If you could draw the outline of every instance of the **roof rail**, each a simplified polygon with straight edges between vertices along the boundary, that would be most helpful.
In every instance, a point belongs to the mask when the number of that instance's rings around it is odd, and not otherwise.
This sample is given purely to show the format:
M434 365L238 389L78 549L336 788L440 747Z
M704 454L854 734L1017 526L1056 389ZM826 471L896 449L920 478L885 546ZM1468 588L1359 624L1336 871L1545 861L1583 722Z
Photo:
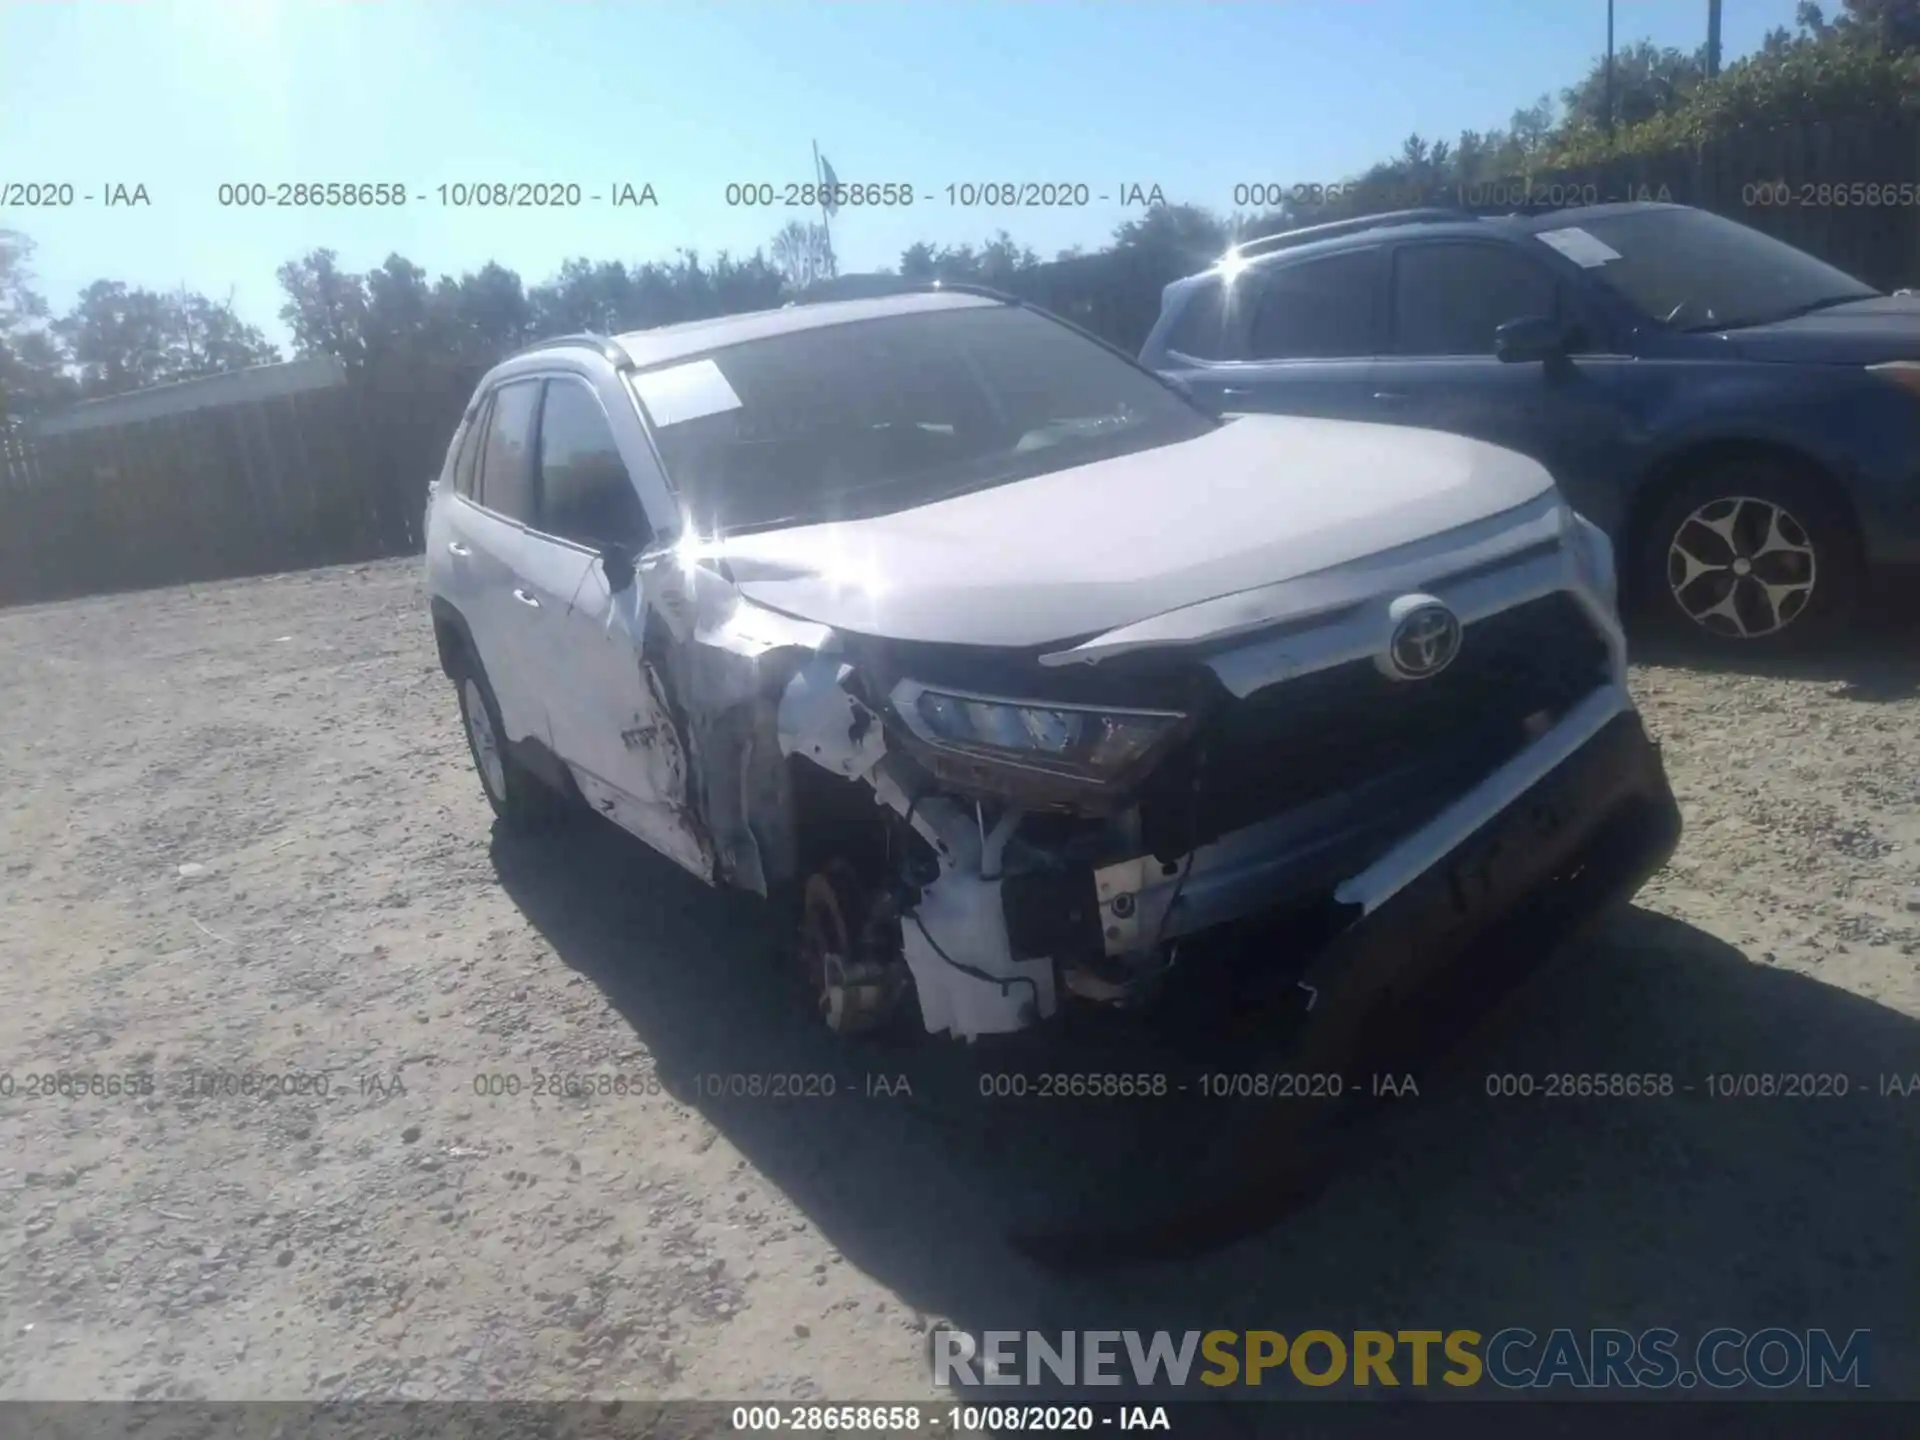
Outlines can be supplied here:
M1022 303L1017 297L984 285L935 279L928 280L884 275L859 274L816 283L811 294L804 292L786 304L829 303L844 299L880 298L884 296L918 293L962 293L1012 304ZM845 286L847 293L835 295L834 287L838 281L857 282Z
M622 347L609 337L592 332L579 332L542 339L515 352L516 357L547 349L562 348L583 348L592 349L617 368L631 368L631 358Z
M991 287L967 282L956 282L936 279L921 286L924 290L932 292L953 292L991 299L1008 304L1022 305L1026 303L1018 297Z
M1238 244L1229 249L1228 256L1243 259L1284 249L1375 229L1410 224L1454 222L1480 219L1473 212L1451 207L1422 207L1349 218L1282 232Z

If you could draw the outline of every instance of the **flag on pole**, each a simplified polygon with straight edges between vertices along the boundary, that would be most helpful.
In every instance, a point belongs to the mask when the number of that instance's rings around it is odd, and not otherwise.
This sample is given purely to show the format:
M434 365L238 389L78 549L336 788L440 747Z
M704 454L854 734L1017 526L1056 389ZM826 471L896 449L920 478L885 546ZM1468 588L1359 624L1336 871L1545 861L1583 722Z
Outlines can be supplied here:
M821 205L826 215L831 216L840 208L835 197L838 181L830 164L823 155L819 160L821 184L826 192Z
M831 166L820 154L818 144L815 140L812 145L813 157L815 162L822 216L821 235L825 251L826 271L829 277L837 274L837 266L833 254L829 220L839 207L834 198L838 183Z

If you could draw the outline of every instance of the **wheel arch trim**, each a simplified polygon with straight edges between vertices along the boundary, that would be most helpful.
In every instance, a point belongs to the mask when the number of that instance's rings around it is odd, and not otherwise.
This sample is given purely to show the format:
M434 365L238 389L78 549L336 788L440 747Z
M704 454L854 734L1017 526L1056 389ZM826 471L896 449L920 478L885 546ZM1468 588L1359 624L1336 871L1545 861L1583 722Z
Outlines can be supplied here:
M468 620L451 602L440 596L433 596L429 604L439 662L443 674L450 679L455 678L463 655L478 660L478 651Z
M1623 507L1616 549L1623 578L1633 573L1650 525L1676 484L1683 482L1690 470L1724 459L1754 454L1787 462L1833 484L1837 516L1846 524L1857 550L1864 545L1860 507L1846 466L1832 455L1826 455L1800 437L1784 435L1762 428L1697 432L1664 446L1643 465Z

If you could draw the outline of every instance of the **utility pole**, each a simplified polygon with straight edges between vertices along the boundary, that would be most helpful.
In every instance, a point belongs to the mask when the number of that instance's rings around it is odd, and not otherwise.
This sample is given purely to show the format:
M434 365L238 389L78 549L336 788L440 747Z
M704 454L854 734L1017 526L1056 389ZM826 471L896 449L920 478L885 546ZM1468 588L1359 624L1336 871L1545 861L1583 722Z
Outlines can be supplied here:
M1615 128L1615 106L1614 102L1615 84L1615 15L1614 0L1607 0L1607 44L1604 93L1605 131L1610 141L1613 137Z
M1722 0L1708 0L1708 32L1706 62L1706 78L1711 79L1719 74L1721 58L1722 16Z

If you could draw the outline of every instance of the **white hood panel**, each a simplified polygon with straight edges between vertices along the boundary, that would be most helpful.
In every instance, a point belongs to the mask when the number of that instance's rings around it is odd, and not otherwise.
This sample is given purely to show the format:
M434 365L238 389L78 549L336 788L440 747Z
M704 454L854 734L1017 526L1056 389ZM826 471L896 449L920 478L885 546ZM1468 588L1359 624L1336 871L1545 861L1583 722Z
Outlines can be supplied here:
M1442 432L1318 419L1248 415L1197 439L1037 477L884 517L732 537L703 552L726 560L743 594L759 604L847 631L913 641L1027 647L1093 634L1211 598L1318 572L1519 506L1553 488L1545 468L1516 452Z

